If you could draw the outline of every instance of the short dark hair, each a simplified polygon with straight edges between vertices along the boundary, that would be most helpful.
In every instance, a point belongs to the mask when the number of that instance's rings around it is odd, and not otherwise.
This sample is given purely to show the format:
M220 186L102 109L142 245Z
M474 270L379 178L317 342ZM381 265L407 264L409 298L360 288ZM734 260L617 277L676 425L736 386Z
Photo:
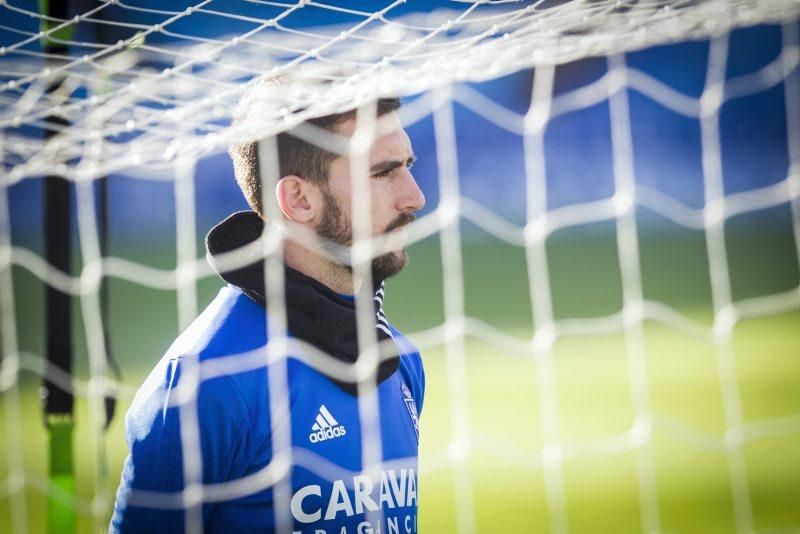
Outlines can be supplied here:
M293 135L289 132L283 132L277 135L277 146L280 176L295 175L321 186L326 185L329 177L329 165L338 155ZM265 218L262 205L262 193L258 159L258 141L233 144L228 151L233 163L236 180L245 198L250 206L260 217ZM305 122L332 132L340 124L355 117L357 111L352 110L310 119ZM376 110L379 117L398 109L402 106L399 98L381 98L377 102ZM231 124L234 129L245 120L249 110L246 104L247 92L242 98L244 105L240 104Z

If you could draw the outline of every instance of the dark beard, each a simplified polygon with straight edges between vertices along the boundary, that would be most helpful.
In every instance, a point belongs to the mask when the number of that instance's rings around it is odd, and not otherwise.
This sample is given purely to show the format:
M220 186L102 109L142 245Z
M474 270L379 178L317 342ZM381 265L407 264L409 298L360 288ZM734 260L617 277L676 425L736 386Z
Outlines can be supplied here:
M343 216L337 203L327 186L323 185L320 189L326 204L321 221L316 231L320 237L338 245L350 247L352 243L352 230L351 221ZM408 255L404 248L399 251L395 251L373 258L371 265L373 280L382 280L394 276L404 268L408 261ZM415 220L415 216L411 213L403 213L388 226L383 233L387 233ZM347 263L342 265L352 272L352 265Z

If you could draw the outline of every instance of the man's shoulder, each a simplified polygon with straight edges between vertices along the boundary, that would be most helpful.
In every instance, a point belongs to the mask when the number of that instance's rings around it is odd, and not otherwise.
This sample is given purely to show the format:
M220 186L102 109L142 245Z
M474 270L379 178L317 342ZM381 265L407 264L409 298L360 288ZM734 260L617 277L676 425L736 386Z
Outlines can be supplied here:
M200 361L252 351L266 344L266 318L264 309L247 296L238 288L225 285L214 299L198 316L174 341L164 355L164 359L174 359L191 355Z
M144 427L149 428L152 419L161 411L178 403L169 392L177 389L188 373L193 374L198 385L198 398L200 403L226 401L246 405L251 404L251 399L247 398L252 391L257 391L265 379L261 379L263 373L243 372L239 364L257 349L264 346L266 338L266 317L263 309L235 287L225 286L204 310L175 340L157 363L139 388L128 412L128 424L133 425L137 419L145 421Z
M399 357L399 371L404 380L408 383L419 410L421 410L424 399L425 387L425 375L423 361L417 347L403 334L394 326L390 324L393 340L398 349Z
M401 332L393 325L389 324L393 340L397 347L401 362L404 362L408 365L421 370L422 362L418 348Z
M392 322L387 323L393 339L403 353L409 353L418 352L417 348L414 345L408 338L408 337L399 330Z

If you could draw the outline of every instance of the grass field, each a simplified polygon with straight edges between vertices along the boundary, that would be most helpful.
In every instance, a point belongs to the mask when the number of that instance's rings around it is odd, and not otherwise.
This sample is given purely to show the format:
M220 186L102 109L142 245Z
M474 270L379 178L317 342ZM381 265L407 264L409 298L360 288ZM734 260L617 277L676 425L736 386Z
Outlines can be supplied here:
M465 464L453 464L446 453L454 435L446 358L442 346L425 350L427 385L421 437L420 530L425 533L454 531L456 514L466 512L455 504L456 480L466 466L471 476L478 532L546 532L549 526L541 453L543 445L538 367L530 353L513 353L469 336L465 345L468 403L457 408L469 410L471 449ZM715 346L654 322L645 324L647 394L657 420L650 442L654 456L661 527L664 532L733 532L735 528L730 476L722 439L725 430L724 401ZM560 439L581 452L568 457L563 465L568 522L572 532L640 532L640 498L636 470L637 449L629 446L602 449L602 438L625 435L635 422L624 337L616 335L559 338L554 347ZM734 352L745 424L800 415L800 311L741 322L734 330ZM557 318L598 317L620 310L621 284L614 239L608 228L597 225L556 235L548 247L555 311ZM523 251L480 239L463 248L466 313L520 339L530 338L532 317ZM756 530L800 532L800 427L796 419L777 425L771 436L745 442L744 452ZM129 385L137 386L177 333L175 294L115 280L111 282L111 344ZM645 296L671 305L701 325L710 326L712 319L705 247L701 234L664 235L642 240L641 255ZM756 234L743 232L728 242L734 298L739 299L798 287L798 269L790 234L778 231ZM387 312L404 332L424 330L443 322L441 257L436 240L414 245L410 268L388 286ZM7 428L3 410L0 423L22 441L28 484L25 491L30 532L44 531L46 499L39 482L45 479L47 442L38 405L39 376L24 372L20 379L22 428ZM41 283L29 272L13 269L21 350L41 354ZM86 505L94 493L94 455L85 399L78 399L76 439L77 493ZM122 426L127 401L120 402L119 415L106 434L110 475L107 490L115 489L125 451ZM132 249L111 252L159 267L167 267L175 260L170 254ZM0 532L10 531L10 497L0 489ZM221 284L210 278L199 283L201 303L208 302ZM79 338L76 376L87 378L84 342ZM0 478L8 476L6 441L0 444ZM92 522L82 517L78 530L90 532Z

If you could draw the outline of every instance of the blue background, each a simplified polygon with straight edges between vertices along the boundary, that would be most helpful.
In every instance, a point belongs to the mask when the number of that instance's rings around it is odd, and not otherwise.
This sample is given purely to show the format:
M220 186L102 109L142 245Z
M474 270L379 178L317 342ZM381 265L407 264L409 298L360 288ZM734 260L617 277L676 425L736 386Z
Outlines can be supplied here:
M695 208L703 206L703 190L699 120L679 115L635 91L629 91L636 180ZM608 100L596 105L552 119L546 134L548 209L605 198L613 194L612 150ZM740 192L784 180L788 166L783 83L757 94L725 103L721 113L721 141L726 194ZM500 215L519 224L524 223L525 175L521 136L508 132L456 103L455 110L459 168L462 194L474 199ZM164 228L174 228L174 190L171 182L152 182L115 174L110 181L111 243L151 242L169 235ZM699 97L705 81L708 41L659 46L626 55L627 62L688 96ZM229 212L247 207L234 181L230 161L224 152L200 160L196 177L196 198L198 238ZM728 57L727 78L752 73L780 56L781 34L779 26L761 26L732 32ZM14 241L39 249L41 225L41 180L28 178L10 189ZM424 214L438 206L438 177L432 116L428 116L407 128L419 159L414 173L428 200ZM529 105L533 71L527 70L471 86L516 113L524 113ZM198 13L167 26L170 30L203 37L219 37L252 29L255 24ZM589 58L558 67L554 93L561 94L595 81L607 71L606 58ZM356 23L364 19L360 16L308 6L284 19L281 24L294 28ZM267 19L285 9L248 2L212 2L208 7ZM112 6L102 11L107 20L155 24L169 17ZM38 21L3 9L3 24L27 31L38 31ZM435 4L409 2L392 10L390 16L430 9ZM130 36L134 30L107 25L103 39L111 42ZM168 7L156 1L139 1L137 6L179 11L193 2L171 2ZM667 229L674 225L643 211L640 216L649 228ZM95 40L93 24L80 24L76 39ZM0 44L8 45L20 40L20 36L0 29ZM157 33L146 40L154 45L176 39ZM438 1L435 5L466 9L462 3ZM772 219L786 221L786 210L778 210ZM359 2L344 2L336 5L364 9ZM35 10L35 2L27 1L13 4ZM95 6L76 3L73 13ZM37 41L26 48L39 50ZM370 6L374 10L390 2Z

